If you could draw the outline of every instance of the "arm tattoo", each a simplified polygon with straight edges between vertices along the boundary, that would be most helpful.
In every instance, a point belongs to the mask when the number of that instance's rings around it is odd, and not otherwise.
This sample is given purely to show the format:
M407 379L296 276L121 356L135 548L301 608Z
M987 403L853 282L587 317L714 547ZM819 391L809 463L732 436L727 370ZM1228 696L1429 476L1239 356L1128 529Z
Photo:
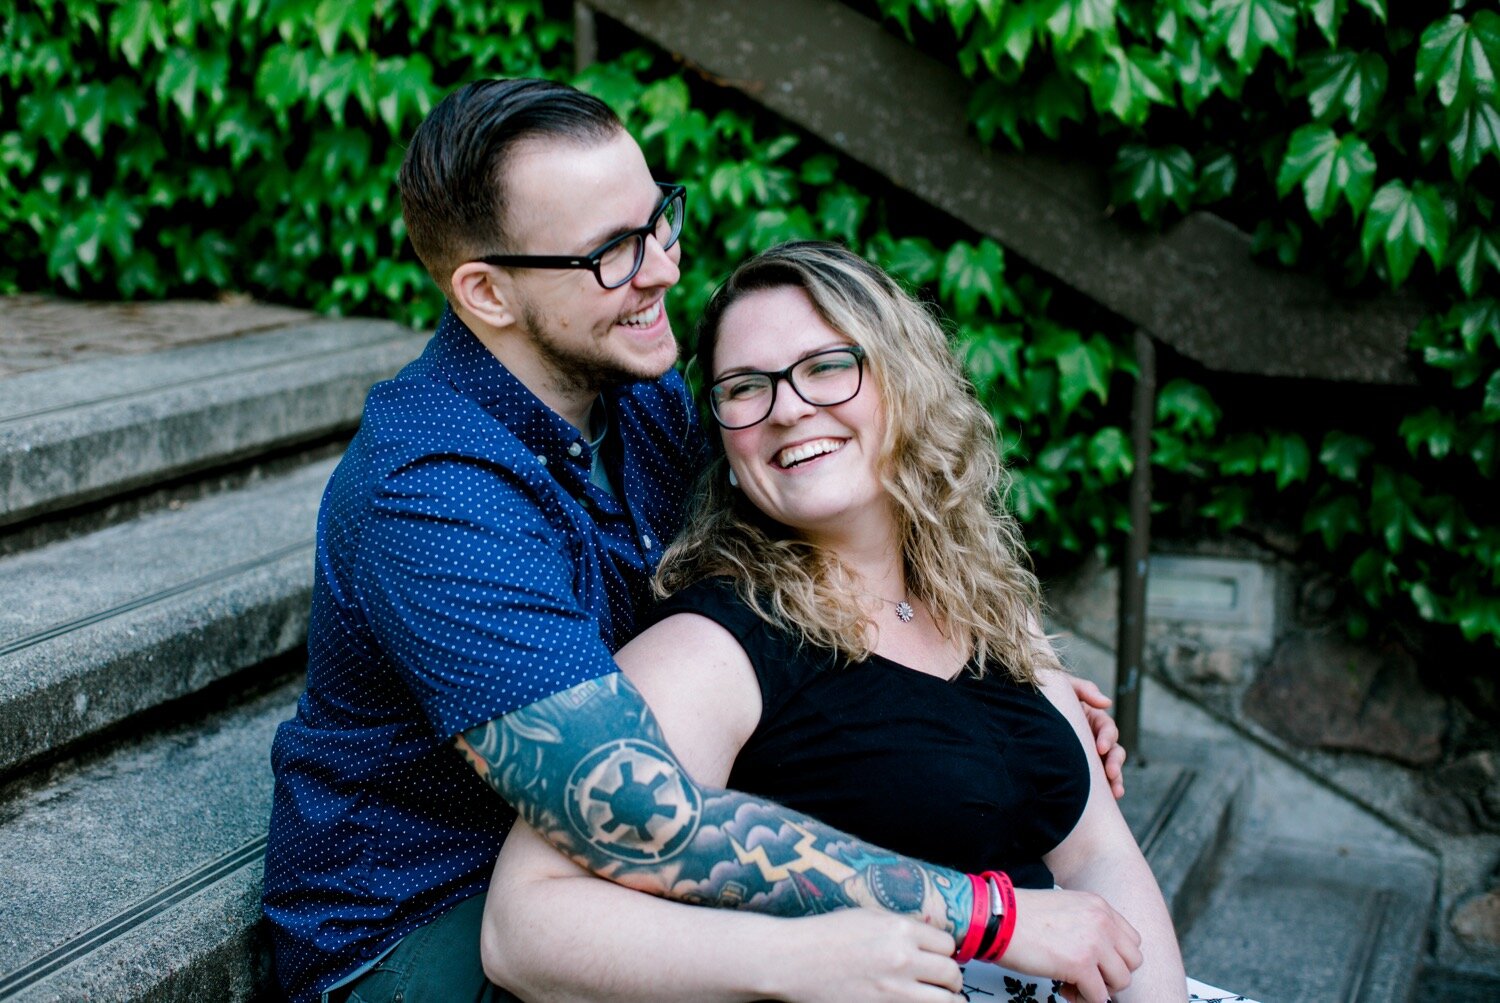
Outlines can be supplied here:
M477 771L530 825L579 865L623 885L682 901L787 916L811 915L851 906L873 907L918 917L961 938L967 928L973 893L965 875L885 851L767 800L737 792L701 788L676 761L644 699L627 679L617 673L581 685L464 732L455 742Z

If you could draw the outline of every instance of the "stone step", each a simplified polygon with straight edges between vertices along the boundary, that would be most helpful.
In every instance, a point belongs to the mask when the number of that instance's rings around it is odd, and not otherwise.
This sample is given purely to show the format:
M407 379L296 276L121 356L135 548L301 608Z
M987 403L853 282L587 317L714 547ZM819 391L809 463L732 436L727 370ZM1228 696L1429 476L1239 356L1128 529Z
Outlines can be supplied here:
M269 984L268 956L260 916L260 882L272 782L268 753L277 723L290 717L303 681L298 677L235 707L100 755L76 768L54 768L56 776L12 784L0 808L0 858L5 861L0 900L7 935L0 937L0 1000L33 1003L82 1000L231 1001L261 998Z
M1361 848L1358 852L1283 840L1238 848L1226 861L1224 876L1200 916L1181 939L1187 970L1196 978L1260 1000L1314 1000L1329 1003L1399 1003L1413 998L1437 884L1434 862L1414 856L1390 855Z
M0 559L0 775L12 773L26 762L139 712L186 695L303 644L306 631L318 502L337 459L324 459L283 476L151 514L83 536Z
M1229 747L1210 742L1150 734L1142 742L1152 750L1149 759L1139 756L1126 766L1126 794L1120 805L1126 820L1153 871L1179 931L1190 926L1215 885L1220 859L1248 791L1249 768Z
M127 357L85 361L5 378L0 395L0 527L273 450L349 431L356 426L368 388L420 353L425 336L390 322L329 319L236 338Z

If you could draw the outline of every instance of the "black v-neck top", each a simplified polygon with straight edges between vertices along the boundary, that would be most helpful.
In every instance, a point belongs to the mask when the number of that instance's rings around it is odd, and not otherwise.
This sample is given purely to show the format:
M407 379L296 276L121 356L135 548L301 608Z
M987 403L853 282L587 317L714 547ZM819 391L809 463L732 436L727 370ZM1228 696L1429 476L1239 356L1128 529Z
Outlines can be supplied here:
M1072 727L1041 692L1013 681L1004 666L994 664L982 679L967 668L950 682L876 655L860 663L842 663L832 652L801 643L795 634L767 623L743 602L726 580L703 581L665 600L652 614L652 621L685 611L705 616L727 629L746 651L758 679L763 701L761 720L735 761L728 787L769 798L885 848L962 871L1003 870L1021 887L1051 888L1054 878L1040 858L1067 837L1081 816L1090 784L1086 755Z

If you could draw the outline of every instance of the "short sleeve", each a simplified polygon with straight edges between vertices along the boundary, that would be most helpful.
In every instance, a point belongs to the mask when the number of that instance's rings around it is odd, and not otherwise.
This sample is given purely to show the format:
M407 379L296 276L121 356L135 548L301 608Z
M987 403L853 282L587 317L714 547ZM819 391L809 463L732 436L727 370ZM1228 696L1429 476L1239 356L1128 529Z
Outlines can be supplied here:
M473 458L445 456L426 458L403 467L382 480L362 529L355 583L359 603L379 644L395 664L437 734L450 736L617 669L593 613L578 599L575 564L571 549L580 543L549 524L535 495L515 473Z
M698 582L660 602L648 615L648 624L679 613L694 613L713 620L733 635L747 655L756 674L762 697L762 720L774 719L790 698L818 672L830 669L836 664L836 655L802 642L798 635L761 617L738 593L734 582L726 578L713 578Z

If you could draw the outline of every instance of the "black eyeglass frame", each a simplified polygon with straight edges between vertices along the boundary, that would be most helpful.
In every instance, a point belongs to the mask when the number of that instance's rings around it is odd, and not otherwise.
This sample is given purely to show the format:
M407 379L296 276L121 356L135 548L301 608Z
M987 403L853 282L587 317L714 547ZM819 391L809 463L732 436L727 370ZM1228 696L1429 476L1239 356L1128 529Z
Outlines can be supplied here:
M801 358L779 371L744 370L728 374L710 384L706 394L711 415L721 428L732 431L750 428L767 420L774 411L779 384L784 381L801 400L814 407L830 407L845 403L857 396L862 389L866 357L865 349L857 345L847 345L815 352ZM809 399L797 386L791 375L794 370L810 360L834 354L851 354L856 360L858 378L853 392L839 400L820 403ZM722 384L749 376L762 376L769 379L771 388L770 399L764 415L755 421L746 424L736 425L727 424L719 414L714 390Z
M611 290L627 285L638 273L644 262L646 238L654 236L657 223L674 201L681 198L681 207L675 231L662 246L664 251L675 245L683 230L687 186L663 182L655 182L663 194L663 199L644 226L621 233L594 250L581 256L543 255L486 255L472 260L499 267L517 267L547 269L586 269L591 271L602 289ZM619 244L632 238L640 238L634 263L629 273L621 281L611 284L605 282L600 271L602 259Z

